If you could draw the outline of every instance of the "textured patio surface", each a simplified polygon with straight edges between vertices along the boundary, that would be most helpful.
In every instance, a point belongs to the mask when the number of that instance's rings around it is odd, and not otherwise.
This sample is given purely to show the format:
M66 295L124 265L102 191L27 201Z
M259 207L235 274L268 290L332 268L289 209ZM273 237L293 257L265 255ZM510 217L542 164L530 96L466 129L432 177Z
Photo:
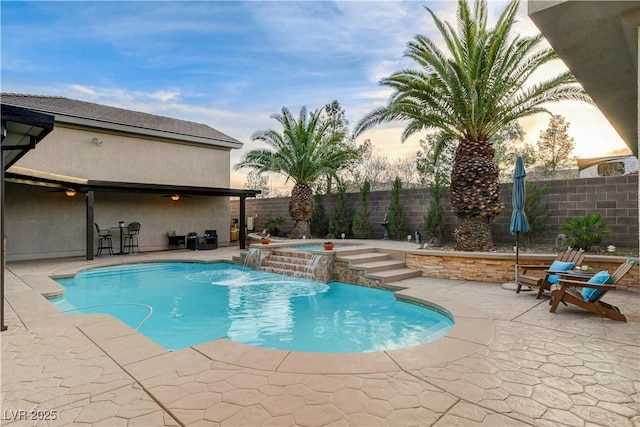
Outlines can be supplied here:
M640 426L640 294L622 291L610 292L604 299L620 307L629 322L615 322L572 307L560 306L556 314L549 313L548 299L537 300L531 291L519 294L503 289L500 284L420 278L403 281L402 297L437 302L456 315L456 327L444 338L430 344L401 350L363 354L317 354L268 350L220 340L171 353L108 315L63 316L41 295L59 291L46 277L98 265L169 259L230 259L239 250L223 247L215 251L181 251L113 257L104 256L90 262L79 258L8 263L5 273L6 323L9 329L0 335L2 350L1 382L2 425L17 426L188 426L431 426L530 426Z

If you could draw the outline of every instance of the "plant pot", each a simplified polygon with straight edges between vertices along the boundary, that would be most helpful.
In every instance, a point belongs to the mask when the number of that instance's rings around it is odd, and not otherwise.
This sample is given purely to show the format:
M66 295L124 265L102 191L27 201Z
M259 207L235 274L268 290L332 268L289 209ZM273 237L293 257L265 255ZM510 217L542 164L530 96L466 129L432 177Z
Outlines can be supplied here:
M262 238L261 241L262 244L269 244L271 240L266 238Z
M325 250L333 250L335 245L333 244L324 243L323 246Z

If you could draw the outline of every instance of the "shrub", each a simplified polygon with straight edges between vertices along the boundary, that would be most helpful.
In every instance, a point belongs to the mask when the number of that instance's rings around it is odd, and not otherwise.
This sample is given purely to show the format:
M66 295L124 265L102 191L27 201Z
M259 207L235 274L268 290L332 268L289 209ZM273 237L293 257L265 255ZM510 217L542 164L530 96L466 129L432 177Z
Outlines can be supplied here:
M275 217L277 218L272 218L265 221L264 226L264 227L271 236L276 236L280 233L280 229L284 224L284 219L281 217Z
M344 184L340 183L338 185L338 196L333 215L329 222L329 233L339 237L344 233L346 237L351 235L351 216L347 199L346 192L347 188Z
M593 246L599 244L605 236L613 234L607 227L611 221L603 221L600 213L589 214L582 218L569 218L566 223L561 228L567 235L566 244L571 247L576 248L581 248L587 251Z
M433 239L437 241L441 241L444 235L444 209L441 202L444 189L444 187L435 184L429 186L429 191L432 197L427 214L424 218L424 223L423 230L427 239Z
M369 182L366 179L360 190L360 205L353 219L352 230L355 238L366 239L370 238L372 234L371 217L371 210L369 206L369 195L371 187Z
M328 226L329 222L324 205L324 195L319 193L314 196L315 200L311 219L310 228L313 237L320 237L324 238L328 233Z
M392 239L397 240L404 240L408 233L409 227L407 215L400 201L400 197L402 189L402 183L399 177L396 177L391 192L391 198L389 206L388 221L389 219L389 231Z
M551 216L548 204L541 202L541 197L548 192L550 186L546 185L541 188L527 182L526 185L525 212L530 226L530 230L527 234L527 240L529 244L533 243L539 239L547 229L548 221Z

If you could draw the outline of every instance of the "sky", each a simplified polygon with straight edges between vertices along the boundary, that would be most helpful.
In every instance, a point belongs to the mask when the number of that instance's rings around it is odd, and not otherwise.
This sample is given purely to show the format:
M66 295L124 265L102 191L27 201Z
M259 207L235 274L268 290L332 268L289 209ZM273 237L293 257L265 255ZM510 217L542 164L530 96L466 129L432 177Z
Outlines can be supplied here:
M143 1L57 1L21 2L4 0L0 3L1 21L0 83L2 92L59 96L203 123L239 140L244 144L243 149L231 152L232 167L249 150L262 147L250 139L253 132L280 126L271 116L286 107L296 116L304 105L310 112L334 100L339 100L352 126L373 109L386 104L391 92L379 84L380 79L398 70L415 65L403 56L407 43L417 34L424 34L439 43L441 39L425 7L429 7L441 19L455 23L456 1L450 1ZM570 122L569 133L576 142L577 157L594 157L621 150L627 152L625 144L600 112L593 106L572 102L549 104L551 113L562 114ZM413 156L419 149L419 136L400 143L403 124L395 122L383 125L362 134L356 142L370 139L376 151L393 159ZM534 144L548 124L549 116L542 114L520 121L526 133L525 141ZM526 14L526 1L522 1L516 31L529 35L538 31ZM248 170L232 171L231 188L243 188ZM492 24L507 2L494 0L488 4ZM567 68L558 61L540 72L538 78L554 75ZM274 176L275 188L279 188L283 181Z

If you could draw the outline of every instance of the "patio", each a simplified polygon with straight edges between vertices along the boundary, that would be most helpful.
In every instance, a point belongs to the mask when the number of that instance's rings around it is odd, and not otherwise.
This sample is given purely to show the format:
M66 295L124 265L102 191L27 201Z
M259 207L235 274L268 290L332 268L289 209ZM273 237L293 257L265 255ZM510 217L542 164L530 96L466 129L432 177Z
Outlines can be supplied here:
M629 323L614 322L571 307L560 307L557 314L549 313L548 299L536 300L532 292L516 294L496 284L422 277L401 282L406 297L436 301L455 314L457 325L448 336L431 344L401 350L355 355L297 353L262 349L222 340L171 353L107 315L64 316L39 295L53 290L46 276L73 272L85 267L158 260L230 260L240 250L227 247L212 251L177 251L135 254L125 257L103 257L90 261L79 258L8 263L5 275L8 331L2 332L2 386L3 426L46 425L162 426L192 425L251 426L257 425L308 426L331 425L373 426L530 425L585 425L630 426L640 424L640 294L626 291L609 292L605 300L620 307Z

